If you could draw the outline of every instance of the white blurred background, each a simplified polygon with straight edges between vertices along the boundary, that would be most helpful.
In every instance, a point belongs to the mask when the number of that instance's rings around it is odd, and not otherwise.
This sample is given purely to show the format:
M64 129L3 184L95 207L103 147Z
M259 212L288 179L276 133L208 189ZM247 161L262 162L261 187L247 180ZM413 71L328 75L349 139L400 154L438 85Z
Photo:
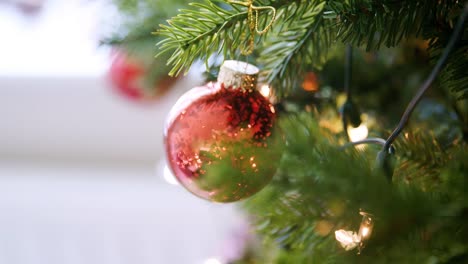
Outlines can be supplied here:
M224 259L235 250L232 240L243 227L244 221L233 205L213 204L195 197L173 183L170 173L164 169L162 128L166 113L181 94L201 81L199 72L192 72L188 77L179 80L168 93L154 102L143 104L130 101L114 92L106 75L111 62L109 49L97 46L104 30L111 25L103 23L103 15L112 15L112 7L100 1L70 0L0 0L0 263L13 264L139 264L152 263L211 264L224 263Z

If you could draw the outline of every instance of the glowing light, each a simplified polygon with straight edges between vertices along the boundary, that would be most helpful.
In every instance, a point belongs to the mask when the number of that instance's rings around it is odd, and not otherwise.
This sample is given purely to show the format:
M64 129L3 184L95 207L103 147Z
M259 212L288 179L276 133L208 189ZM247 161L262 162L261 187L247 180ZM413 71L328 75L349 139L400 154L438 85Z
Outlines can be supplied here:
M219 259L215 258L209 258L205 260L203 264L222 264L222 263Z
M364 241L370 238L374 224L373 220L370 214L369 214L365 212L360 212L360 213L363 217L363 219L362 219L359 231L359 236L361 241Z
M304 80L302 84L302 88L306 91L318 91L319 86L318 79L315 73L313 72L307 72L305 75Z
M338 242L340 242L341 246L346 250L351 250L355 248L359 245L360 241L360 240L359 236L354 232L341 229L336 231L335 232L335 237Z
M364 238L368 236L369 235L369 231L370 231L368 227L363 227L361 230L361 237Z
M365 244L364 242L370 238L374 224L371 214L362 211L359 213L363 216L358 233L351 231L344 230L342 229L335 231L335 237L338 242L340 242L341 246L346 250L351 250L357 247L358 249L358 254L360 254L361 250L364 248Z
M260 93L265 97L269 97L270 95L271 90L269 86L267 85L262 85L260 89Z
M168 183L172 185L179 185L178 181L177 180L167 165L165 165L163 170L163 174L164 180Z
M349 134L350 141L354 142L362 140L368 137L368 129L366 125L362 123L359 127L355 128L352 127L348 127L348 136Z
M354 242L355 239L352 238L355 236L355 232L343 230L344 229L340 229L340 230L335 231L335 235L337 240L343 243L349 244Z

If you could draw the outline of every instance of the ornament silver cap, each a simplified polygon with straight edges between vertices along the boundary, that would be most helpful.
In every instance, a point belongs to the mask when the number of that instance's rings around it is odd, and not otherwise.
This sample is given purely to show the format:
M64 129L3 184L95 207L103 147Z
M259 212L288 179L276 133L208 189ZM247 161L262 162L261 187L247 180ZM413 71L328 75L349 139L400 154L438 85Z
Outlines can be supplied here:
M257 82L259 70L256 66L245 62L234 60L225 60L222 65L218 77L218 82L223 83L225 87L239 88L247 90L251 90L256 89Z

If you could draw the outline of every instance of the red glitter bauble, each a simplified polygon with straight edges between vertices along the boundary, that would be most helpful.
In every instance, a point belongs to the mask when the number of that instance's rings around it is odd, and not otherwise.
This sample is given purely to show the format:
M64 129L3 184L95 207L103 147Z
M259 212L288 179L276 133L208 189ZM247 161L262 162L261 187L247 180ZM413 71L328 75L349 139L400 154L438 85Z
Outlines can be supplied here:
M275 146L275 138L272 131L276 117L274 108L267 99L255 90L246 90L239 88L226 87L222 84L216 83L210 83L205 86L193 88L182 96L170 112L165 129L165 139L168 162L173 172L180 183L191 192L200 197L211 201L222 202L233 202L251 196L268 184L276 170L279 156Z
M150 83L147 79L150 70L149 66L145 65L142 61L135 57L127 55L124 51L115 51L113 60L109 70L109 78L113 85L112 87L121 95L131 100L138 101L153 101L161 97L175 82L176 78L165 76L161 76L157 78L154 83Z

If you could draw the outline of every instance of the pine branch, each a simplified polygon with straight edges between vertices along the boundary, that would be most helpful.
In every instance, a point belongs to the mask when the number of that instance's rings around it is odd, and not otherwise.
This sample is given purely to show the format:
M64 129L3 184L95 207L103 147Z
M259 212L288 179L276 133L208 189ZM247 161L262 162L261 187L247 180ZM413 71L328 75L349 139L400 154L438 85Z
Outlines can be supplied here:
M264 66L262 74L268 83L272 83L277 97L281 97L297 87L297 82L302 80L297 76L302 76L308 66L311 65L320 66L325 60L328 49L332 41L332 31L329 30L330 22L323 18L325 10L325 1L314 0L291 5L284 9L278 16L278 21L282 25L272 32L270 36L262 45L261 52L258 61Z
M458 100L468 99L468 76L465 71L468 67L468 27L464 27L461 34L459 42L454 51L451 55L444 70L441 73L439 77L439 83L446 91L450 91L456 95ZM460 18L464 7L461 2L457 6L452 7L450 12L443 10L438 10L439 14L437 14L438 20L437 26L425 34L425 38L430 39L429 46L429 50L433 64L442 53L449 40L451 34L454 30L454 25ZM468 3L465 2L465 10L467 7Z
M212 54L234 55L236 47L247 45L247 37L242 38L242 35L247 33L247 11L232 5L227 9L222 8L214 3L220 3L223 1L214 1L206 0L201 3L193 3L190 5L198 9L186 9L180 10L180 14L168 21L168 25L160 25L161 27L157 34L166 38L156 44L160 50L156 56L172 51L172 55L168 61L168 64L172 65L172 69L168 75L178 75L182 71L187 71L194 61L199 58L207 61Z
M388 152L393 142L403 130L416 106L417 106L425 92L428 90L432 83L438 75L447 61L451 52L454 48L463 32L465 21L468 16L468 2L464 7L462 13L459 18L452 34L443 52L431 72L427 78L420 87L406 108L404 113L401 118L399 123L387 139L382 149L377 156L378 162L382 164L386 160L388 156Z
M117 50L137 59L147 66L147 72L144 78L151 88L155 82L165 76L170 69L163 64L168 58L168 56L162 57L157 61L147 54L153 54L157 51L155 48L154 43L161 40L161 38L152 34L156 29L156 25L163 22L168 18L176 14L178 8L185 4L188 0L113 0L118 10L123 23L111 34L101 39L100 44L115 47Z
M154 41L158 39L150 33L155 30L152 24L149 23L149 21L154 21L162 17L153 17L150 19L135 23L137 25L129 25L133 29L124 34L120 34L116 33L108 37L101 39L100 43L101 45L118 46L123 47L132 51L136 51L142 54L147 54L148 51L154 51Z
M396 46L403 38L415 37L423 35L427 35L427 31L434 31L438 24L439 17L446 17L452 12L454 7L461 5L457 0L440 1L436 0L425 0L403 1L386 0L382 1L362 0L354 0L345 2L337 0L332 0L328 3L330 8L339 18L337 26L338 33L337 37L345 43L350 43L357 46L365 46L367 50L379 49L383 45L390 47Z
M468 28L465 28L463 35L457 48L449 58L446 68L442 71L439 77L439 85L447 91L449 91L456 95L458 100L468 99L468 76L466 73L466 69L468 69ZM445 37L438 37L429 47L429 48L433 62L441 54L446 42ZM446 31L451 33L451 29Z
M277 11L277 18L273 29L265 35L256 36L257 50L261 50L258 62L264 66L262 75L266 82L271 83L279 98L296 88L299 77L306 67L322 65L327 56L327 51L335 39L355 45L364 45L369 49L378 49L383 43L387 46L395 46L404 38L421 35L428 36L436 35L435 29L441 18L445 17L461 5L456 0L446 1L431 0L407 1L396 1L392 0L378 1L364 0L360 1L316 0L309 1L301 0L290 1L280 0L261 0L254 2L259 6L273 6ZM221 0L206 0L200 4L192 4L194 9L182 9L179 15L168 21L168 25L161 25L161 29L157 34L165 38L156 45L161 51L157 54L172 53L168 63L172 68L169 75L177 75L183 71L187 71L196 59L208 60L211 55L223 55L225 59L238 57L240 48L248 46L249 33L246 7L229 4ZM260 14L259 25L266 25L270 19L269 14Z
M465 211L468 207L466 191L466 175L468 168L463 162L468 154L468 147L456 148L443 164L439 162L434 163L440 176L438 189L425 192L411 184L390 184L372 168L373 160L367 159L365 155L352 149L345 152L339 150L331 137L319 128L316 121L308 113L295 116L288 116L280 122L285 135L286 145L278 173L273 182L264 190L249 200L246 205L256 221L259 231L277 244L281 252L307 263L327 263L333 259L333 263L397 263L434 258L440 261L461 255L468 250L452 251L464 242L468 229L465 222ZM377 218L374 232L362 255L358 256L353 252L346 252L338 246L333 236L333 231L339 229L354 230L359 226L360 218L356 216L360 208L374 214ZM410 149L420 149L420 141L407 141ZM281 253L275 263L281 263ZM439 251L442 244L447 250Z
M154 85L157 81L166 76L169 69L164 63L168 57L162 57L157 61L147 54L154 54L156 50L153 43L161 39L150 34L156 30L155 23L161 23L171 16L177 13L176 9L187 1L185 0L113 0L119 12L122 21L122 25L110 35L105 37L100 40L100 45L105 45L114 47L116 51L124 54L130 58L134 58L146 67L144 79L148 87L155 89Z
M322 0L306 1L302 0L290 1L278 0L280 1L258 1L257 5L275 7L278 11L275 27L267 35L256 36L257 49L261 50L259 62L265 66L263 77L268 81L285 88L277 89L278 96L288 92L289 87L294 87L297 80L297 75L304 70L305 63L317 65L323 62L331 41L331 33L327 29L329 22L322 17L326 2ZM172 51L172 55L168 62L173 67L169 75L176 75L187 70L194 61L199 58L206 61L213 54L222 55L226 58L235 58L238 54L239 48L248 45L249 34L246 8L224 3L223 8L216 4L219 0L211 1L207 0L201 4L192 5L199 9L181 10L180 14L169 21L167 25L161 25L161 29L157 34L166 38L157 44L160 50L157 56ZM259 24L261 29L271 19L267 14L261 14ZM262 41L266 37L266 42Z
M156 33L166 38L157 44L160 50L157 56L171 51L172 55L168 63L173 66L170 75L178 75L183 71L187 71L196 59L201 59L207 61L211 55L223 55L225 59L238 57L240 47L248 47L248 40L251 34L248 29L247 8L233 4L226 3L226 1L218 0L205 0L203 3L191 5L198 9L187 9L181 10L179 15L168 21L168 25L161 25L161 30ZM316 6L318 1L312 1L316 4L311 5L310 1L302 0L295 0L291 1L283 0L266 0L255 2L257 6L272 6L277 10L278 14L274 27L294 20L298 15L301 16L306 12L311 12L306 7ZM260 13L258 23L260 28L264 28L272 18L270 13ZM255 35L257 45L262 42L263 39L274 34ZM301 8L289 8L294 5Z
M430 41L431 55L434 61L439 57L447 43L457 18L456 14L460 13L463 8L463 1L452 0L446 1L428 0L406 1L360 1L354 0L349 2L335 1L329 1L330 8L339 17L337 28L337 38L346 43L351 43L357 46L365 46L367 50L377 50L383 45L390 47L396 46L404 39L412 37L422 37ZM466 28L457 49L450 58L446 68L440 75L441 83L446 89L458 94L458 99L468 99L468 77L465 72L468 65L468 32Z
M396 142L395 146L398 152L397 156L398 160L394 175L394 181L399 181L417 186L425 191L431 191L439 186L441 181L440 176L441 169L451 158L449 154L432 135L419 132L415 134L408 133L402 138Z

